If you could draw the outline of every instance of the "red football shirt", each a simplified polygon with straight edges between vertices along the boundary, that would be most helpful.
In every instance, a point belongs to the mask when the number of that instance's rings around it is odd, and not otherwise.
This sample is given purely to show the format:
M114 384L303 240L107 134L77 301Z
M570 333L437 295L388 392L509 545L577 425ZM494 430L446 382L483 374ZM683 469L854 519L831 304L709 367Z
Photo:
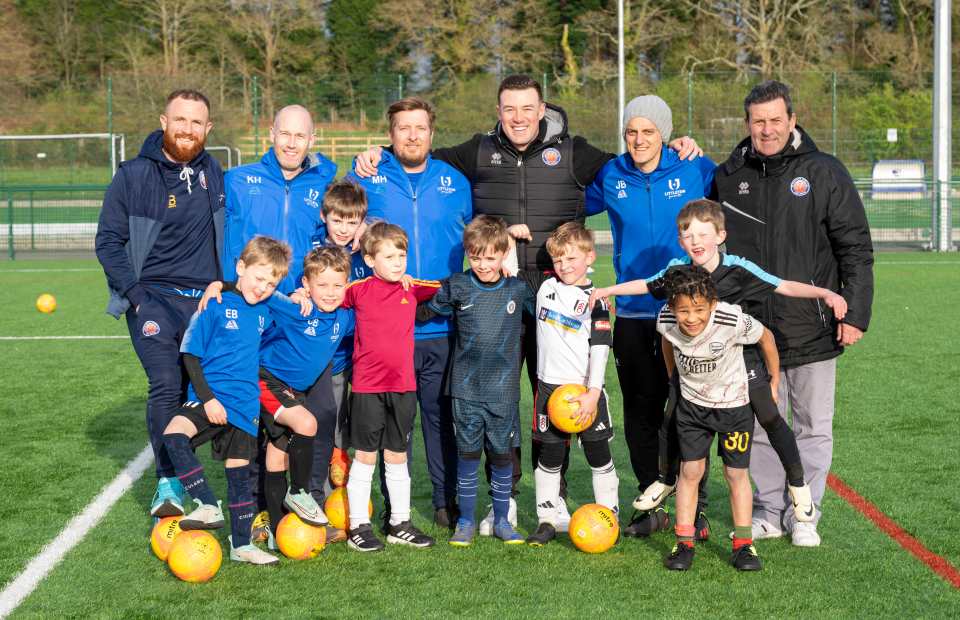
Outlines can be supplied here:
M356 322L354 339L352 391L362 393L407 392L416 391L414 367L414 331L417 302L429 300L439 289L439 281L415 280L409 291L404 291L401 283L390 283L376 276L372 276L352 282L347 290L343 306L354 309Z

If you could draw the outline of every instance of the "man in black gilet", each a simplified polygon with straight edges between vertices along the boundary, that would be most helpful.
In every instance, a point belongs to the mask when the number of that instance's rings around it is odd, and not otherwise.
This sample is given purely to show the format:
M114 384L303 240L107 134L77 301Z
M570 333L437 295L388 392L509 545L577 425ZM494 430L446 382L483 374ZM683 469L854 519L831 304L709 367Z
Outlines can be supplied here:
M491 215L503 218L509 224L509 232L517 241L517 257L520 270L534 272L553 271L553 264L545 248L546 238L561 224L571 221L584 221L584 188L589 185L606 162L615 156L591 145L582 136L569 136L566 112L559 107L544 101L540 84L527 75L510 75L502 81L498 90L498 124L486 134L476 134L469 140L457 146L432 150L432 157L454 166L468 178L472 187L474 215ZM536 322L532 317L525 317L523 353L532 390L536 391ZM358 155L354 171L360 176L368 176L376 173L380 150L376 147ZM684 157L702 154L693 141L685 137L673 141L670 145ZM515 495L521 471L519 449L514 454L514 491ZM568 516L566 508L561 506L559 530L565 532ZM480 535L489 535L488 519L479 526ZM539 446L534 442L532 453L534 468L538 460ZM561 498L566 496L565 482L561 489ZM511 518L515 508L511 504Z

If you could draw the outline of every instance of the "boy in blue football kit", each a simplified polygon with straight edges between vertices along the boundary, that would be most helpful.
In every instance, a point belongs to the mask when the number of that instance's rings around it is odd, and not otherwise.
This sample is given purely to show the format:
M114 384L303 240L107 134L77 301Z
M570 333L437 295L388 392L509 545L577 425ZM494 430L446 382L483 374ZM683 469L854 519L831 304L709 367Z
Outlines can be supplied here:
M503 261L509 249L510 239L505 222L500 218L481 216L469 222L464 231L463 242L471 270L451 275L432 299L418 310L417 319L424 321L438 314L453 317L456 337L447 388L452 400L455 436L458 450L457 471L457 502L461 512L449 544L456 546L471 545L477 529L475 518L480 458L485 446L490 460L494 520L493 534L508 544L523 544L523 537L515 531L508 518L513 474L511 450L519 444L519 371L523 312L532 313L534 296L528 285L517 278L501 276Z
M190 381L188 400L164 430L164 441L178 478L199 507L181 520L181 529L214 529L224 526L222 508L206 480L203 469L193 452L196 447L210 441L214 458L225 462L231 523L231 560L258 564L275 564L278 559L250 544L251 523L255 511L248 466L255 453L259 413L257 375L261 334L272 323L271 312L261 302L268 298L288 270L291 253L288 246L267 237L256 237L248 243L238 259L236 292L224 293L222 302L211 303L206 311L193 316L181 348Z
M350 258L342 248L327 246L312 250L304 259L302 282L314 306L309 314L302 315L298 307L281 295L274 295L266 304L275 317L275 325L265 334L260 353L260 393L261 421L269 442L266 449L264 491L272 532L275 533L285 506L306 522L316 525L327 524L327 518L309 490L314 462L314 442L318 431L332 436L333 424L318 430L318 421L306 401L306 393L328 366L342 340L353 335L353 312L340 308L346 289ZM290 487L286 484L288 468L290 472Z
M318 387L332 393L332 398L315 399L316 415L322 430L333 420L332 450L329 446L331 438L318 435L313 478L311 490L318 502L333 489L328 478L330 454L347 449L349 441L348 431L349 401L347 393L352 367L353 337L342 339L334 355L329 371L325 371L318 381ZM345 249L350 255L348 283L371 276L373 271L364 261L362 252L351 248L356 232L367 216L367 202L365 189L348 178L332 183L324 197L321 209L321 217L325 223L324 234L317 238L317 243Z

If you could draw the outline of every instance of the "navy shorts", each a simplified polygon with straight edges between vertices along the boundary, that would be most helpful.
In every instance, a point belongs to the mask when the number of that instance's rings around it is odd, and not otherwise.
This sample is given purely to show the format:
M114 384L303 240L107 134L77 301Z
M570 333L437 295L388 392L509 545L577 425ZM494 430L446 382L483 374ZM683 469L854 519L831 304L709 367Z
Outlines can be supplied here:
M453 398L452 401L454 428L458 451L462 453L471 453L480 452L485 446L491 454L506 454L519 444L519 402L482 402Z
M750 391L760 385L769 385L771 379L759 349L758 345L748 345L743 347L743 354L748 380Z
M356 393L351 394L350 436L352 448L367 452L375 452L385 449L395 452L406 452L410 439L417 410L417 392Z
M257 452L257 438L230 424L222 425L212 424L207 417L202 403L191 401L184 404L176 415L182 416L189 420L197 428L197 433L190 441L191 448L195 449L210 441L212 457L216 460L223 461L230 459L253 460Z
M570 434L559 430L550 422L547 410L547 403L554 390L560 386L538 381L537 392L535 396L535 406L533 436L533 441L548 442L565 442L570 440ZM606 392L602 390L597 406L597 414L592 426L577 434L582 442L611 440L613 436L613 429L607 406Z
M707 457L715 434L718 435L718 454L727 467L742 469L749 467L754 421L753 409L749 404L730 408L711 408L692 403L680 395L676 406L675 415L681 457L681 461L696 461Z
M291 429L276 419L280 410L304 405L305 394L290 387L263 367L259 370L260 406L260 417L261 425L269 441L279 450L286 452L293 433Z

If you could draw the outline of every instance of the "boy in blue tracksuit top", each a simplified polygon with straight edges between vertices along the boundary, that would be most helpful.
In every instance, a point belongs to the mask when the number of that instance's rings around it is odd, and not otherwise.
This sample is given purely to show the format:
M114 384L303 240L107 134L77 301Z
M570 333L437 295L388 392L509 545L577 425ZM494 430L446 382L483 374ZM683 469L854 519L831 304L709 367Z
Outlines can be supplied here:
M585 213L590 215L606 211L610 221L614 249L613 261L617 283L633 280L658 271L671 260L684 255L676 236L676 216L688 201L705 197L712 181L715 164L707 157L681 161L666 145L672 130L672 117L668 105L659 97L648 95L633 99L625 108L623 132L627 148L625 153L605 164L585 193ZM658 478L658 438L668 386L655 320L663 303L646 296L618 297L613 347L624 403L624 433L630 453L632 467L641 491ZM668 526L664 515L637 515L622 531L625 536L643 536Z
M385 150L376 175L362 180L352 173L346 178L357 181L367 192L368 217L382 219L403 228L410 240L407 263L410 275L419 279L438 280L462 271L463 259L462 237L465 226L472 218L472 197L468 180L452 166L431 158L425 150L419 163L410 162L409 157L402 160L393 153ZM439 317L416 325L415 368L427 462L433 488L432 499L435 511L435 523L449 527L455 523L456 472L456 451L449 398L443 394L443 383L451 347L452 324L447 317ZM402 129L408 117L422 116L432 130L432 115L426 102L410 99L394 103L388 112L394 149L406 147L406 139L399 134L398 127Z
M303 267L303 284L314 307L306 317L285 296L277 295L266 303L275 316L275 324L265 336L260 353L260 389L261 421L269 442L266 449L264 491L272 532L276 532L284 505L307 522L317 525L325 524L328 520L311 492L315 437L319 433L332 436L333 422L321 429L305 395L329 366L334 353L345 339L352 339L354 328L353 311L340 308L345 293L351 260L343 248L326 246L311 251L305 259ZM287 484L287 468L290 472L290 488ZM328 450L324 457L329 463L330 455Z
M268 235L288 243L293 253L292 269L277 287L281 293L290 294L300 285L302 260L313 246L312 242L322 225L320 214L321 201L327 187L336 175L337 165L319 153L307 156L302 163L300 172L291 178L286 177L290 172L280 166L275 150L276 146L262 156L260 162L233 168L225 174L226 204L225 240L222 258L225 280L230 281L236 278L233 267L244 244L257 235Z
M255 453L259 415L257 375L261 335L272 322L272 313L262 302L272 294L278 281L287 274L291 251L286 245L267 237L257 237L244 247L236 266L237 279L236 290L224 294L221 302L211 302L205 311L194 314L182 344L183 362L190 378L188 400L165 428L163 440L179 480L199 506L181 520L181 529L216 529L225 525L221 505L207 483L203 468L194 453L196 447L210 440L214 458L225 462L231 524L230 559L255 564L274 564L278 559L250 544L251 522L255 513L248 466Z

